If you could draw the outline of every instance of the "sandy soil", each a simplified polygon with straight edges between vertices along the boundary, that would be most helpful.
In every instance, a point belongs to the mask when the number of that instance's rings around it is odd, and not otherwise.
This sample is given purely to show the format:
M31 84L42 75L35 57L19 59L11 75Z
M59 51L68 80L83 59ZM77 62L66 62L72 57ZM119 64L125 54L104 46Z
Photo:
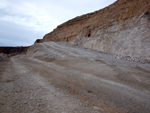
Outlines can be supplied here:
M50 43L37 44L31 47L26 55L20 55L12 57L7 61L1 61L0 64L0 113L67 113L127 113L125 112L134 113L150 113L150 64L143 64L116 59L113 58L113 56L105 54L74 46L69 44L64 43L60 43L48 42Z

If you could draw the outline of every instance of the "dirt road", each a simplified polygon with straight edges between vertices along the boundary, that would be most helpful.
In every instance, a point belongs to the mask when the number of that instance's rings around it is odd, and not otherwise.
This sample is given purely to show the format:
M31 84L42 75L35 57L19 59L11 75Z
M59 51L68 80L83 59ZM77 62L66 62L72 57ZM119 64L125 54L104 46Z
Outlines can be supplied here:
M69 46L65 46L62 44L61 48L66 47L63 52L60 48L60 43L48 45L46 43L43 45L37 45L31 48L32 52L34 47L34 53L28 57L25 55L20 55L12 57L7 61L0 62L0 113L66 113L127 113L125 112L134 113L150 113L150 68L149 64L142 64L121 60L115 59L111 56L100 53L97 53L99 57L94 58L95 53L94 53L89 50L77 48ZM45 55L42 58L40 55L44 55L41 52L38 57L36 49L43 51L42 47L51 50L49 54L51 53L53 57L50 58ZM68 48L72 54L67 54L68 50L66 48ZM60 53L58 55L52 54L54 52ZM83 54L89 57L83 57ZM80 49L80 54L77 50ZM44 52L44 53L48 54L48 52ZM84 53L86 51L88 55ZM27 54L31 54L30 52Z

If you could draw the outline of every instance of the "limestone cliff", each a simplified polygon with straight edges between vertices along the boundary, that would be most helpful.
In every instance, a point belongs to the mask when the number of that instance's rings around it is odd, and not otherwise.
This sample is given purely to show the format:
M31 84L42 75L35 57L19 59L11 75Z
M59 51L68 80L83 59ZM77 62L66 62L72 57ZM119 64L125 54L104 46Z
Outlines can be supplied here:
M150 61L150 6L150 0L119 0L117 1L111 5L101 10L91 13L85 15L79 16L60 25L55 29L51 32L45 35L43 39L39 39L34 43L39 43L49 41L70 41L77 45L103 52L112 54L118 57L124 58L128 60L138 60L143 62L147 62Z

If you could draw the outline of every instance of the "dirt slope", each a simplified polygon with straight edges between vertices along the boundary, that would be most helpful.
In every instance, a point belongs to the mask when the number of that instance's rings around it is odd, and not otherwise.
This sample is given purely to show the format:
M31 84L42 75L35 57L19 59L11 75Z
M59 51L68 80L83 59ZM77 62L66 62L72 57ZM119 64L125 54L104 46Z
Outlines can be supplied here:
M122 60L114 59L113 56L74 46L70 44L61 42L61 43L48 42L44 43L36 44L28 49L27 55L20 55L12 57L8 61L4 61L0 62L0 112L3 113L70 113L122 113L126 112L133 113L150 113L150 64L143 64Z

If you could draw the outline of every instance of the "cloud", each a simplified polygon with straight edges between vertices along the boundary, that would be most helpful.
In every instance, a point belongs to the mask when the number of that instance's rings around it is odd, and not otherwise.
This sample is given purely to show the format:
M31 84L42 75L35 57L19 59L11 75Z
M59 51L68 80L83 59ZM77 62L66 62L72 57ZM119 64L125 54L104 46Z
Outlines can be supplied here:
M38 32L29 27L27 27L20 25L10 22L0 21L0 45L3 46L28 46L33 44L35 40L40 38L44 36L45 33L43 32L38 31Z
M33 44L36 39L39 38L43 38L44 34L48 33L54 29L60 24L68 20L80 15L98 10L104 7L109 4L113 3L116 0L95 0L94 2L91 0L53 0L55 1L47 0L0 0L0 46L5 45L16 46L23 45L29 45Z
M19 3L19 5L16 5L14 1L14 3L4 2L3 3L3 8L0 9L2 10L1 13L3 11L2 15L0 19L1 20L6 21L13 22L20 25L24 25L26 27L31 27L35 30L42 30L46 31L54 29L52 28L57 26L55 25L62 23L58 20L49 15L45 8L40 8L39 3L37 5L36 1L35 3L26 1L26 2ZM36 23L41 23L39 24Z

